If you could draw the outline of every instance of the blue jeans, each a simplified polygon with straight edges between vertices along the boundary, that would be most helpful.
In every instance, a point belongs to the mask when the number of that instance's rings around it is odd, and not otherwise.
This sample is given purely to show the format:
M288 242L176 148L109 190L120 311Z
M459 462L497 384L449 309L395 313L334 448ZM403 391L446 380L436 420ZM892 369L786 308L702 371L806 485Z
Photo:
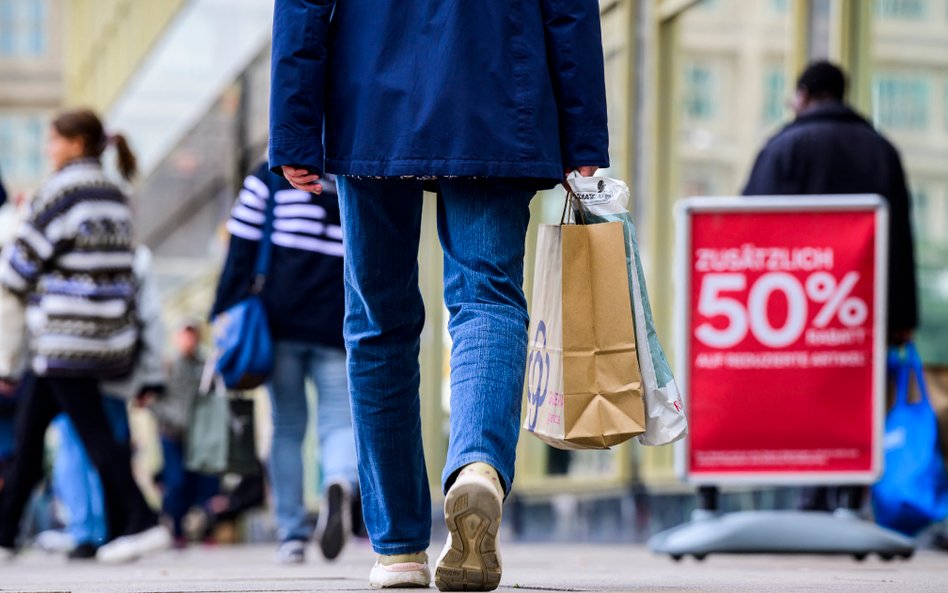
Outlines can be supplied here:
M173 535L177 538L184 537L183 520L192 507L202 506L219 492L219 477L193 472L185 468L185 449L182 441L161 436L163 460L162 478L163 488L162 512L171 520Z
M419 341L424 322L424 307L418 284L418 255L422 209L422 181L395 179L374 180L345 177L338 180L345 248L346 316L344 333L349 356L349 376L359 458L360 481L366 525L375 551L383 555L425 551L430 543L431 507L422 442L419 393ZM505 179L441 179L438 207L438 231L444 251L444 300L450 315L448 327L452 340L450 441L442 479L446 491L461 467L473 462L487 462L497 470L508 492L513 480L527 345L528 313L522 288L524 249L532 191Z
M358 472L346 373L346 353L343 349L289 341L277 341L274 346L274 367L268 387L271 403L273 435L269 469L271 478L279 537L281 541L309 539L311 530L306 523L306 512L303 499L303 468L302 447L309 422L309 413L305 387L307 379L313 380L317 394L317 423L322 483L344 481L353 486L357 484Z
M52 468L53 492L65 509L68 520L66 530L78 544L87 543L100 546L107 541L108 533L103 488L99 474L91 461L73 424L65 414L60 414L54 421L54 427L59 431L60 443ZM104 396L101 400L116 443L127 444L130 439L130 432L125 400Z

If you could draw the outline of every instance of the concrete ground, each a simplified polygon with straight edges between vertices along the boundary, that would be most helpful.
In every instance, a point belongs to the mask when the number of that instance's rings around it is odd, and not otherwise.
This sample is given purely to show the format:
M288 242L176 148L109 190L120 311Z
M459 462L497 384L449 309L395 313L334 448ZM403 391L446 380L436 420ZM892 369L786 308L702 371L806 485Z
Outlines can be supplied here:
M827 593L948 592L948 555L932 552L920 552L910 561L883 562L874 557L860 564L847 557L712 556L703 562L688 560L676 564L667 558L653 556L642 546L620 546L511 544L503 547L505 571L499 591L560 592L587 591L602 592L615 591L675 593L783 593L810 592ZM311 547L306 565L289 567L274 565L271 546L195 547L184 552L170 552L129 565L112 567L89 563L69 563L61 558L30 551L12 562L0 564L0 592L147 593L200 592L298 592L367 590L367 574L374 558L366 543L358 542L350 546L338 561L327 564ZM432 548L433 557L441 550Z

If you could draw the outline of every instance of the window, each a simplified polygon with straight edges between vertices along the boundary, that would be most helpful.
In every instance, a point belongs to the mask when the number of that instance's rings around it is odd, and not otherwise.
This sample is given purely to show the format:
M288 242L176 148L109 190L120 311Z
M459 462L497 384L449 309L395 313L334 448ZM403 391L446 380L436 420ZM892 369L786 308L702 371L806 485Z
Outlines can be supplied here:
M8 115L0 116L0 170L5 181L14 180L29 184L38 181L44 170L43 145L44 141L45 119L42 115Z
M769 126L777 123L783 120L785 115L786 95L786 75L782 67L771 67L765 72L764 79L764 103L762 114L764 123Z
M921 20L927 17L928 7L928 0L876 0L875 7L876 16L882 19L905 20Z
M930 85L927 79L916 76L881 75L874 82L874 106L876 123L884 128L899 130L924 130L929 124Z
M685 68L683 91L685 115L688 119L698 121L712 120L715 115L715 82L712 70L705 65L693 65Z
M47 0L0 0L0 55L18 57L32 57L39 56L45 53L47 48L46 23L47 13Z

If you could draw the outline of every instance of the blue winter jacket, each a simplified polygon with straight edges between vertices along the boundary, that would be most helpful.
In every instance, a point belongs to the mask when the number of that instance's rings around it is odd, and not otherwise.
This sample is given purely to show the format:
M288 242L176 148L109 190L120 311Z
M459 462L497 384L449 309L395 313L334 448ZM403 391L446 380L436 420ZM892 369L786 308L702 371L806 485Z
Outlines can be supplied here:
M599 0L276 0L272 55L270 166L293 165L344 175L371 176L487 176L537 179L539 187L563 178L564 168L583 165L608 166L608 140Z

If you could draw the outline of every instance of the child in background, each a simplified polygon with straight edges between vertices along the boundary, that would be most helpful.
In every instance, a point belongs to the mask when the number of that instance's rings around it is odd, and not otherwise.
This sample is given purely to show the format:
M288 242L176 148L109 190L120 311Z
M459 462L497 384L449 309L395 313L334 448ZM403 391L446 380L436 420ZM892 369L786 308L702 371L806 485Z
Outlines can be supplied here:
M192 507L202 506L219 491L219 481L217 477L189 471L185 465L185 449L194 402L200 391L201 378L205 363L200 351L201 334L198 323L188 322L179 329L175 337L178 356L172 365L167 389L163 397L151 402L149 406L158 423L164 463L161 478L163 489L162 513L171 521L175 547L180 549L187 546L182 520Z

